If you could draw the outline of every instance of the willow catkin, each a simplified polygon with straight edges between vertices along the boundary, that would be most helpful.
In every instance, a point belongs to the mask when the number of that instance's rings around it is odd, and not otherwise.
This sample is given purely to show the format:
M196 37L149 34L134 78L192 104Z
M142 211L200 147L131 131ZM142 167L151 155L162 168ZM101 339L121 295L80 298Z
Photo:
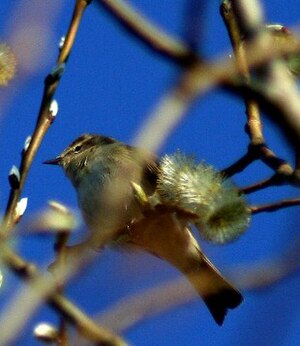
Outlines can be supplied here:
M232 241L239 237L249 225L250 217L250 213L244 198L239 192L237 188L221 174L211 166L204 163L196 164L194 158L178 152L172 155L166 155L161 159L160 164L161 169L158 180L157 190L162 203L174 205L196 214L198 217L194 222L200 233L203 238L214 243L224 244Z
M9 81L15 76L16 70L16 59L14 54L11 49L7 44L1 43L0 44L0 86L4 86L8 84Z

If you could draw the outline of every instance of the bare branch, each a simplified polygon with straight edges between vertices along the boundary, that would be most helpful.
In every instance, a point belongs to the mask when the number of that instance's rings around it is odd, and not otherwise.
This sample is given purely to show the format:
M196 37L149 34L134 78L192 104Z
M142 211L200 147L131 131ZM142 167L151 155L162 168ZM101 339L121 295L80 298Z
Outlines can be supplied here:
M167 34L160 28L152 23L125 1L121 0L97 0L96 2L100 5L116 18L123 27L141 41L145 45L152 50L168 58L173 62L175 62L183 66L188 66L197 60L196 54L183 42Z
M30 295L31 299L24 299L25 292L19 297L20 304L14 301L14 305L18 310L23 301L30 302L30 309L36 309L44 300L60 314L68 320L90 340L106 345L114 345L119 346L127 344L122 339L103 328L90 319L86 314L70 301L57 292L57 282L39 273L36 267L28 263L15 253L6 245L2 242L1 247L1 259L10 269L27 282L29 286L27 291ZM3 313L0 319L2 324L1 341L4 342L4 337L8 340L15 336L17 329L27 321L25 317L18 321L14 318L13 324L7 317L7 312ZM25 312L29 315L29 309ZM20 314L14 314L15 317Z
M131 296L119 301L113 305L106 311L102 312L96 319L101 325L108 326L113 326L113 330L118 333L120 333L131 328L137 324L147 319L154 317L167 311L192 302L198 298L195 292L188 282L187 282L182 279L178 279L162 284L135 295Z
M45 79L45 85L37 122L29 145L27 149L23 154L20 166L20 180L18 189L11 189L4 219L1 227L2 231L2 234L9 235L13 228L15 223L15 209L21 194L26 178L38 149L45 135L54 119L54 115L49 110L53 96L57 88L62 73L60 68L56 69ZM90 1L86 0L77 0L75 6L72 19L69 28L64 44L60 52L57 62L58 67L62 66L67 60L74 42L83 13Z
M249 207L251 211L252 214L255 214L263 212L271 212L276 211L280 209L296 206L299 206L300 204L300 198L293 198L295 199L291 199L281 200L281 201L269 204L255 206L251 206Z
M250 185L239 189L244 194L248 194L253 193L258 191L272 186L276 186L281 185L284 183L282 178L280 175L276 175L276 174L272 176Z
M292 167L286 162L278 157L272 150L267 147L262 130L262 124L260 116L259 106L256 100L246 95L245 100L247 119L247 133L249 134L251 143L248 149L248 154L241 160L231 166L229 172L232 174L240 171L255 160L259 159L276 172L287 175L287 174L291 175L293 171ZM238 23L239 18L236 18L236 14L233 12L234 7L243 7L243 11L237 11L242 18L245 13L251 12L252 23L248 23L249 28L244 30L252 31L257 29L257 25L260 29L261 19L256 19L250 9L254 9L251 6L257 6L254 2L249 8L244 6L243 2L234 2L225 0L222 4L220 10L231 40L235 54L237 67L246 84L251 84L251 79L250 72L246 55L245 47L242 37L242 32L240 32L239 24L245 26L242 20ZM261 11L259 7L255 12L259 18Z

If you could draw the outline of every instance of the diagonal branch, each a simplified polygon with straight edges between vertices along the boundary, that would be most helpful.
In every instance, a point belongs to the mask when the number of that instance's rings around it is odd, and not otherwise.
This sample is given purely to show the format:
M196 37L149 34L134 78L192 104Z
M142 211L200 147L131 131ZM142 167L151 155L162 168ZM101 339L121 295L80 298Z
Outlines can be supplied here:
M97 0L96 3L104 8L118 20L119 24L129 32L134 35L134 37L139 39L145 46L157 52L182 66L189 66L197 60L196 54L183 42L174 38L152 23L125 1L121 0Z
M296 206L299 206L300 204L300 198L293 198L295 199L291 199L281 200L281 201L269 204L260 205L256 206L251 206L249 207L251 211L252 214L255 214L263 212L271 212L276 211L280 209Z
M45 85L37 121L29 146L23 154L20 166L20 177L19 186L16 188L11 188L10 195L8 201L4 218L1 228L2 234L9 235L15 225L17 216L15 212L17 204L21 194L27 176L34 158L41 143L44 137L55 117L49 109L60 79L64 69L64 64L66 63L73 45L84 11L90 2L90 0L77 0L75 6L68 32L66 36L65 42L60 52L57 62L57 66L45 80Z
M68 320L90 340L98 344L105 345L125 346L126 344L121 338L115 335L105 328L101 327L92 320L80 309L57 291L57 283L52 279L47 278L39 273L37 269L34 265L28 263L15 253L3 242L1 245L1 259L15 274L27 281L30 292L34 294L35 303L31 305L31 309L37 307L41 301L46 300L48 304ZM4 320L1 321L2 328L1 339L2 343L5 334L9 328L11 321L8 319L6 314L4 314ZM26 322L26 319L22 319L22 323ZM14 327L18 327L13 321ZM23 301L23 295L20 300Z

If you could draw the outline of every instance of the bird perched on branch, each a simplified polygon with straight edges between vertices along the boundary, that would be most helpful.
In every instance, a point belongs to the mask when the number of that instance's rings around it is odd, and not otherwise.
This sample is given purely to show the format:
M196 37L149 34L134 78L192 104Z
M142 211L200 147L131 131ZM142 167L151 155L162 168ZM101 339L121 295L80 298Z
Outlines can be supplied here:
M193 236L189 226L195 217L193 210L185 210L165 202L165 197L160 188L159 193L157 187L160 180L164 178L159 164L155 156L141 149L126 145L114 139L98 135L86 134L79 137L72 143L58 156L52 160L45 161L45 163L61 166L77 191L79 205L84 219L92 234L93 246L98 247L120 239L122 244L132 244L170 263L184 274L204 301L218 325L222 325L228 309L234 309L242 302L243 298L239 291L225 279L202 252L198 243Z

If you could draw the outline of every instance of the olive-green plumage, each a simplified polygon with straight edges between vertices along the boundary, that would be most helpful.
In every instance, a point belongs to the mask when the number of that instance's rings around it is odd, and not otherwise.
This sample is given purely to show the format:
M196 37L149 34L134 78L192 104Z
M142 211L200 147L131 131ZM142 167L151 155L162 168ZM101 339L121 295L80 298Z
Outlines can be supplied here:
M128 228L128 241L138 247L165 260L174 266L185 275L205 302L216 322L221 326L228 309L236 308L242 301L242 296L220 273L212 264L203 253L188 226L188 220L181 220L175 213L164 212L155 217L144 217L140 205L134 195L133 183L140 185L147 196L153 195L156 191L159 168L155 156L143 150L129 146L110 138L97 135L86 134L77 139L56 158L44 163L60 165L76 189L80 208L85 221L92 232L104 232L108 229ZM133 227L133 220L139 220L138 228ZM118 232L112 234L118 235Z

